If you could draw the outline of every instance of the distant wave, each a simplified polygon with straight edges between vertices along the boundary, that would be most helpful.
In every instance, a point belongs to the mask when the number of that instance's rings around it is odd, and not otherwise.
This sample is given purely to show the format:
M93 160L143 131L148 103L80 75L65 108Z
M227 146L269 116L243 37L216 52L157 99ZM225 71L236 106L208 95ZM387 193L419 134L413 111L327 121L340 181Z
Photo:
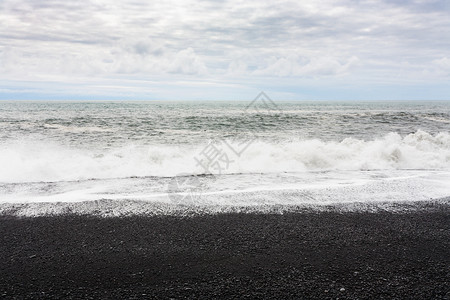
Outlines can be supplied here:
M434 135L420 130L415 133L404 136L392 132L381 138L367 141L351 138L347 138L339 142L322 141L318 139L289 141L277 143L272 143L265 141L253 141L239 157L227 148L220 149L228 155L228 167L221 170L221 174L236 173L256 173L295 172L330 170L384 170L407 169L433 169L446 170L450 169L450 133L444 132ZM198 145L161 145L145 146L133 144L125 147L105 150L73 148L44 141L25 141L21 140L0 145L0 182L28 182L120 178L136 176L174 176L181 173L197 174L206 173L196 161L208 143ZM212 174L219 171L211 169Z
M44 128L49 129L59 130L65 132L77 133L96 132L112 132L115 130L102 128L101 127L91 126L85 126L87 127L79 126L66 126L58 124L49 124L45 123L43 126Z

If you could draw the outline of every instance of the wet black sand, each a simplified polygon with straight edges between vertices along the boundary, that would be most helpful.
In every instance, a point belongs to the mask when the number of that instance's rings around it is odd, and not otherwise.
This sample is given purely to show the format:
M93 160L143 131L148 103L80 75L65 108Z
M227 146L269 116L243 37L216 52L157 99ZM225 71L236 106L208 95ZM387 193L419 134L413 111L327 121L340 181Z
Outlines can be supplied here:
M446 206L439 209L401 213L379 212L375 213L359 212L312 212L277 214L226 214L191 217L139 217L105 218L78 216L20 218L0 216L0 298L225 298L318 298L363 299L367 298L450 299L450 209Z

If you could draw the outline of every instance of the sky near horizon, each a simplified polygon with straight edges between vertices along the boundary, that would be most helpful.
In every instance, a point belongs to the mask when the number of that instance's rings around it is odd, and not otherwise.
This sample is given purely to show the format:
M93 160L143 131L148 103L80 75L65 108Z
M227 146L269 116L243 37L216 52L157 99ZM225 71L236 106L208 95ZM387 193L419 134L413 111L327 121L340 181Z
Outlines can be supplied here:
M389 0L254 1L218 0L204 1L85 0L77 1L49 0L0 0L0 99L74 99L134 99L182 100L186 99L251 100L263 89L274 100L391 100L450 100L450 0Z

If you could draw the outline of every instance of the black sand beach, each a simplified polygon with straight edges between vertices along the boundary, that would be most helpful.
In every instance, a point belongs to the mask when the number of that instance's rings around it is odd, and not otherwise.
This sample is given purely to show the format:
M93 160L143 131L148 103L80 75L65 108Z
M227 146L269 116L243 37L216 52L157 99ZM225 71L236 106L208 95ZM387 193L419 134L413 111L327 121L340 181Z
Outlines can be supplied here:
M51 217L20 218L5 216L0 217L0 298L134 298L262 298L285 299L289 298L390 299L450 299L450 208L444 206L437 209L401 213L383 212L314 212L275 214L225 214L190 217L173 217L167 216L107 218L74 215Z

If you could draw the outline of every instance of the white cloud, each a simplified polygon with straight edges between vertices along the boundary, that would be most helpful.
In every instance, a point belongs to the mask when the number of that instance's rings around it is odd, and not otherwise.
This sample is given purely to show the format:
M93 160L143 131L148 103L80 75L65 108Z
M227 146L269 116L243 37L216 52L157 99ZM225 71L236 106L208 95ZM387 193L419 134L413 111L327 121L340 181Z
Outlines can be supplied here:
M424 72L424 74L433 76L442 77L450 77L450 59L446 57L442 57L444 58L437 59L432 61L432 63L429 68L427 68Z
M194 50L192 48L188 48L178 52L175 56L173 61L169 65L169 69L168 67L169 72L173 73L188 74L206 74L207 70L204 64L199 56L195 54Z
M313 57L309 59L300 59L294 55L290 55L292 56L279 58L272 58L266 68L255 70L254 74L258 75L287 77L288 76L311 77L317 78L318 77L322 77L344 75L350 71L351 67L355 66L359 61L357 57L352 57L346 60L346 62L341 62L337 59L332 57ZM307 61L304 63L301 61Z
M450 70L450 59L446 57L443 57L443 58L435 60L433 60L433 64L441 68L448 70Z

